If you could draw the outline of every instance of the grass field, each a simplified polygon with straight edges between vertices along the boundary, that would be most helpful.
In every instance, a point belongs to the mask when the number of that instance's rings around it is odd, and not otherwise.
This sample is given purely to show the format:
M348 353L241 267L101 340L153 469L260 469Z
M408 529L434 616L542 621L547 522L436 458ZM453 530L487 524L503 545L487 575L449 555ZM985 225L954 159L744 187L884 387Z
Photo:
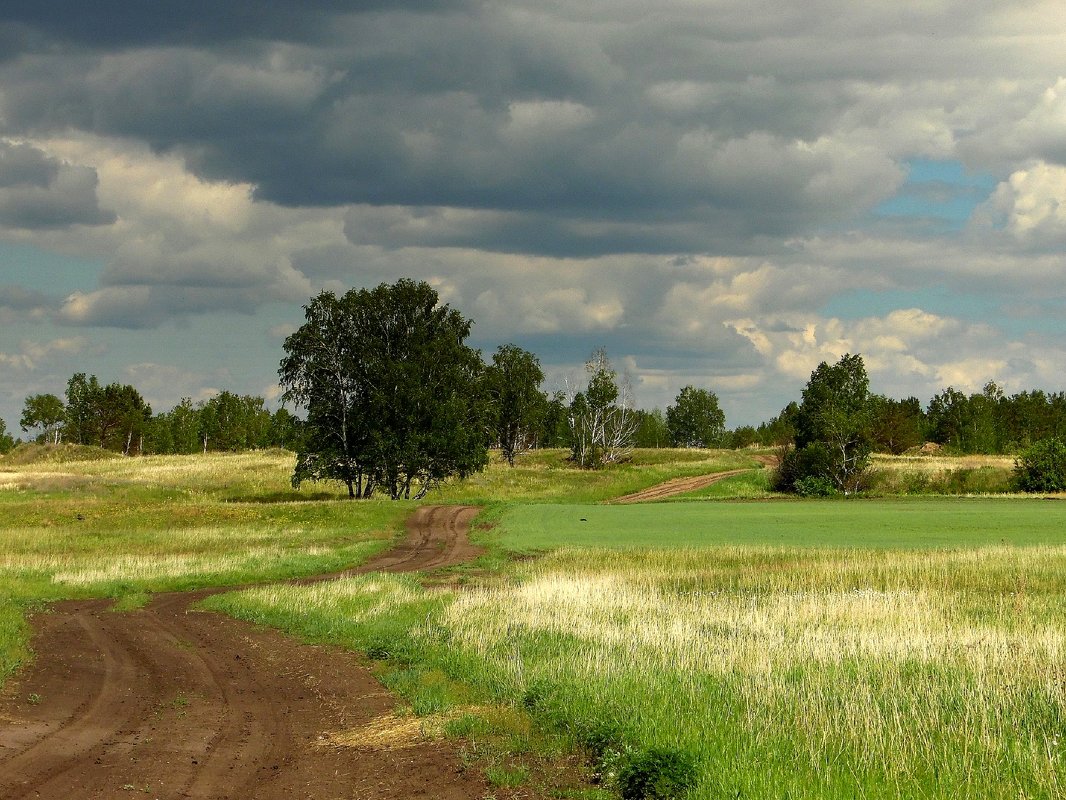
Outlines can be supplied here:
M56 599L110 596L128 605L144 601L148 592L234 584L321 573L362 561L391 542L401 530L411 504L335 502L330 494L294 493L288 484L292 455L276 452L223 455L69 461L60 452L51 457L46 452L30 463L0 463L0 681L27 657L27 631L23 619L28 609Z
M23 448L0 460L0 682L27 657L24 617L29 608L64 598L112 597L127 604L143 601L149 592L260 582L335 570L361 562L396 538L415 505L379 499L350 504L336 484L308 484L298 492L289 485L295 457L283 451L134 458L123 458L94 448ZM513 471L496 460L487 471L464 483L445 486L427 499L438 502L487 502L491 496L543 501L558 497L591 501L643 488L674 474L693 474L755 463L742 454L689 451L648 451L622 469L594 476L566 465L562 451L544 451L522 458Z
M640 547L706 547L736 544L793 547L914 548L965 548L1002 545L1066 544L1066 503L1018 498L907 498L888 500L835 500L821 501L771 500L743 503L680 502L629 506L574 504L515 504L498 512L499 543L510 551L527 552L555 549L561 546L613 548Z
M383 662L381 674L418 715L444 715L457 730L485 732L487 708L504 708L591 751L605 789L618 793L637 774L673 763L689 798L1062 798L1066 788L1066 504L1020 498L911 498L894 500L710 502L712 498L767 497L760 473L749 473L697 493L698 501L622 507L596 503L674 476L745 466L742 454L648 453L624 469L592 476L564 466L558 453L538 454L513 471L497 464L470 484L447 487L430 501L492 501L484 517L496 526L481 534L497 555L443 585L425 587L413 576L373 575L306 587L268 585L210 598L210 607L362 651ZM360 560L395 532L411 504L333 502L328 492L294 494L287 484L290 457L269 453L244 456L22 465L0 476L0 599L0 649L9 670L26 638L20 618L27 604L43 599L90 594L134 597L145 590L276 577L344 559ZM529 747L516 734L512 747Z
M536 718L596 751L608 780L616 766L647 751L688 754L695 763L693 798L749 797L1056 798L1066 784L1066 546L964 548L955 550L787 549L739 545L697 549L563 549L472 590L424 590L408 578L368 577L315 588L271 587L214 598L211 605L244 617L396 658L395 680L405 682L416 711L428 714L470 702L469 696L448 696L446 678L474 686L475 697L526 708Z
M1047 501L926 499L891 502L668 503L651 506L518 505L497 516L497 542L517 552L543 551L549 555L519 563L465 591L421 589L409 579L374 577L310 589L277 586L213 599L214 608L367 651L393 653L415 707L429 713L471 701L443 690L452 679L474 687L478 697L526 709L550 729L563 731L595 753L608 786L646 753L671 754L694 766L691 798L1058 798L1066 788L1066 532L1061 504Z

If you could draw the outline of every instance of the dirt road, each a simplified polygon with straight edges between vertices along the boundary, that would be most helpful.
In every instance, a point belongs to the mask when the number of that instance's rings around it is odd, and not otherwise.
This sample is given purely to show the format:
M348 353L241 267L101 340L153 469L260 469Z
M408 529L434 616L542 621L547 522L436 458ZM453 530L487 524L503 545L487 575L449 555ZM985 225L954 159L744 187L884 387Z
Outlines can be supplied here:
M609 502L616 504L623 504L648 502L679 494L696 491L711 485L729 477L751 471L750 469L739 469L714 474L672 479L665 482L631 494L616 498Z
M463 770L454 743L421 741L402 749L387 750L333 745L332 734L360 729L392 711L396 702L350 652L301 644L279 633L214 614L188 612L189 604L211 592L157 595L143 611L111 613L107 601L65 602L35 619L34 663L8 683L0 699L0 799L78 800L94 798L252 798L260 800L307 798L481 798L491 791L479 775ZM477 509L466 507L425 507L411 520L406 542L351 573L376 570L413 571L457 563L475 554L466 535Z
M696 491L705 488L729 477L752 471L751 469L739 469L729 471L684 478L676 478L634 493L613 499L609 502L619 504L649 502L680 494ZM765 468L775 468L781 460L774 456L757 455L752 458L757 461Z

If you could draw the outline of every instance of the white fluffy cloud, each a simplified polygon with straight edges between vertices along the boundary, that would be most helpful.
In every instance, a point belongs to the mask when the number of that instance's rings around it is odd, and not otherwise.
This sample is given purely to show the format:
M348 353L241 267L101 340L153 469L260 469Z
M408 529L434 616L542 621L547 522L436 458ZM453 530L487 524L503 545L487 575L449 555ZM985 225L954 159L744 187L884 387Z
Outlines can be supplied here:
M997 189L989 203L1004 217L1007 230L1023 243L1062 248L1066 243L1066 167L1038 161L1012 173Z

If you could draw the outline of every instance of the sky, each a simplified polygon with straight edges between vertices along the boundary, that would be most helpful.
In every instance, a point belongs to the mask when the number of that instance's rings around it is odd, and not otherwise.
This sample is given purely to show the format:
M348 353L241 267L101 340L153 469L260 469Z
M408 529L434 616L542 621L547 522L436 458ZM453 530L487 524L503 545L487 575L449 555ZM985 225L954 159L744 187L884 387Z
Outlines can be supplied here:
M157 411L225 389L278 400L277 369L285 336L296 328L312 295L410 278L426 281L475 324L470 343L488 354L510 342L538 353L552 389L580 377L583 360L600 345L631 379L638 406L665 408L687 383L716 392L730 427L766 420L798 396L817 363L861 352L875 392L927 401L948 386L972 393L992 379L1007 391L1066 389L1066 21L1060 0L644 0L264 0L254 3L225 0L6 0L0 7L0 415L14 434L26 395L62 391L75 371L135 385Z

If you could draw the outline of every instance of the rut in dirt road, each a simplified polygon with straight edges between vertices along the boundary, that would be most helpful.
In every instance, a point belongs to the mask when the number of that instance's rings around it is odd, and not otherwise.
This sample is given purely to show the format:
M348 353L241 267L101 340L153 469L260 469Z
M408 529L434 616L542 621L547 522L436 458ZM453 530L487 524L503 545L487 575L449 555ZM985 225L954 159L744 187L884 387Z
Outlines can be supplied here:
M334 746L330 734L360 728L394 709L395 701L350 652L301 644L280 633L210 613L189 613L189 604L219 589L193 593L158 595L145 609L124 613L109 612L107 601L65 602L35 619L35 662L9 682L0 699L0 800L75 800L146 795L153 798L252 798L259 800L351 798L482 797L490 790L481 778L462 770L452 743L419 741L396 751ZM459 563L478 554L466 538L476 507L423 507L411 518L406 542L345 575L378 570L413 571Z

